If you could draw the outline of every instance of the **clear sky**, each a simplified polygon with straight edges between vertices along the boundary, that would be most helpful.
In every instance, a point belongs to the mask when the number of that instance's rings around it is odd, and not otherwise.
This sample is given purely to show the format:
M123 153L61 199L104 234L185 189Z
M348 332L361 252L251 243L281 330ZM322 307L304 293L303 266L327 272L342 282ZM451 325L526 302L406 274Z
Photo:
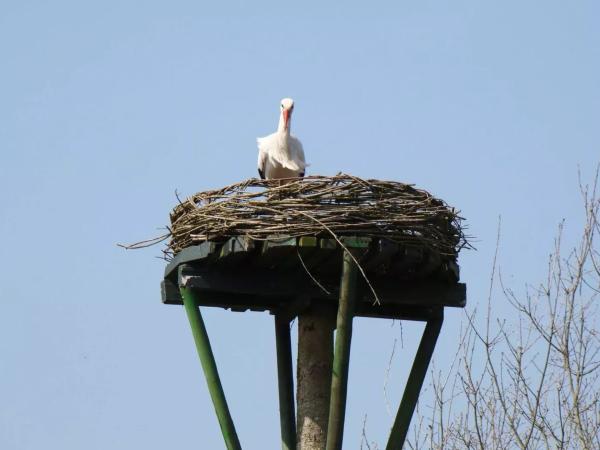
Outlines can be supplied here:
M158 248L128 253L115 245L154 236L165 225L177 191L186 195L256 176L256 138L276 129L279 99L289 95L296 100L293 130L303 141L312 174L334 174L340 170L360 176L414 183L462 210L479 249L461 254L462 280L468 284L471 307L486 296L498 217L502 215L501 270L514 289L541 278L559 220L567 218L567 237L574 235L581 216L577 187L577 168L589 180L600 157L600 6L596 1L396 2L338 6L304 2L295 6L249 2L137 2L108 0L101 2L0 2L0 232L3 239L0 263L0 448L8 450L224 448L182 307L161 305L159 284L164 266ZM273 324L270 315L206 310L204 314L240 440L246 449L279 448ZM365 413L369 438L383 443L392 422L383 395L384 376L394 339L401 337L399 323L359 319L355 324L344 449L358 449ZM404 349L396 348L388 389L392 411L396 408L422 325L404 324ZM462 311L449 311L436 354L436 367L443 369L454 352ZM498 297L500 314L514 314Z

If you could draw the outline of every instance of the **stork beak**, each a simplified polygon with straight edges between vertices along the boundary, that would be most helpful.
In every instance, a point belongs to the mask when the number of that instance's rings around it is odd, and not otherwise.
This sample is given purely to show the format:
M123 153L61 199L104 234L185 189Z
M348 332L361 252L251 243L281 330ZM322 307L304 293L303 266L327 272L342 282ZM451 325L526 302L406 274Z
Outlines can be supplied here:
M286 109L285 108L282 112L284 120L284 129L288 130L289 126L290 110Z

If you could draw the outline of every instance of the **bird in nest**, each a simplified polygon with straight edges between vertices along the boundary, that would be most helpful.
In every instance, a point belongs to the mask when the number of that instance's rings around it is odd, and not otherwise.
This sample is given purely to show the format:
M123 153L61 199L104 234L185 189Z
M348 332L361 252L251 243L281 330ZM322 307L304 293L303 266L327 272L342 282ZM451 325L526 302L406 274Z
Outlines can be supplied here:
M258 171L261 179L276 179L298 177L304 177L306 166L304 151L300 140L290 133L292 115L294 108L294 101L290 98L285 98L281 100L279 122L277 131L267 136L257 138L258 150Z

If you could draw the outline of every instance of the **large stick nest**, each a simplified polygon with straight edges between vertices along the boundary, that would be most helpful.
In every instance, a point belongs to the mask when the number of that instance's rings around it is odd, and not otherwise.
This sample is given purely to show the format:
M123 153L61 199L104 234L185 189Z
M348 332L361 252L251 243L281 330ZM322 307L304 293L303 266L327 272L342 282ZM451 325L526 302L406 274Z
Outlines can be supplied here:
M170 257L186 247L199 244L208 240L218 240L236 236L246 236L259 241L276 236L299 236L314 235L330 237L353 236L383 238L405 245L426 247L446 256L455 257L460 249L469 245L461 225L462 219L456 210L427 192L399 182L361 179L344 173L332 177L312 176L300 179L276 180L265 180L251 179L216 190L197 193L175 207L171 214L170 239L166 253Z

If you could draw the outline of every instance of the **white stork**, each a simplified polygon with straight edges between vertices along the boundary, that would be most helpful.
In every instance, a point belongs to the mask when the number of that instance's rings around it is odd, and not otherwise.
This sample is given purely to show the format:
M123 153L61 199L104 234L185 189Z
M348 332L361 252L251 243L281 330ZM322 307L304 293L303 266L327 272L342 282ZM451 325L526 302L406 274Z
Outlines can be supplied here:
M279 124L276 132L261 138L257 138L257 142L259 151L258 156L258 170L259 174L262 179L275 179L297 177L304 177L306 165L304 152L302 145L299 139L290 134L291 119L294 107L294 101L290 98L281 99Z

